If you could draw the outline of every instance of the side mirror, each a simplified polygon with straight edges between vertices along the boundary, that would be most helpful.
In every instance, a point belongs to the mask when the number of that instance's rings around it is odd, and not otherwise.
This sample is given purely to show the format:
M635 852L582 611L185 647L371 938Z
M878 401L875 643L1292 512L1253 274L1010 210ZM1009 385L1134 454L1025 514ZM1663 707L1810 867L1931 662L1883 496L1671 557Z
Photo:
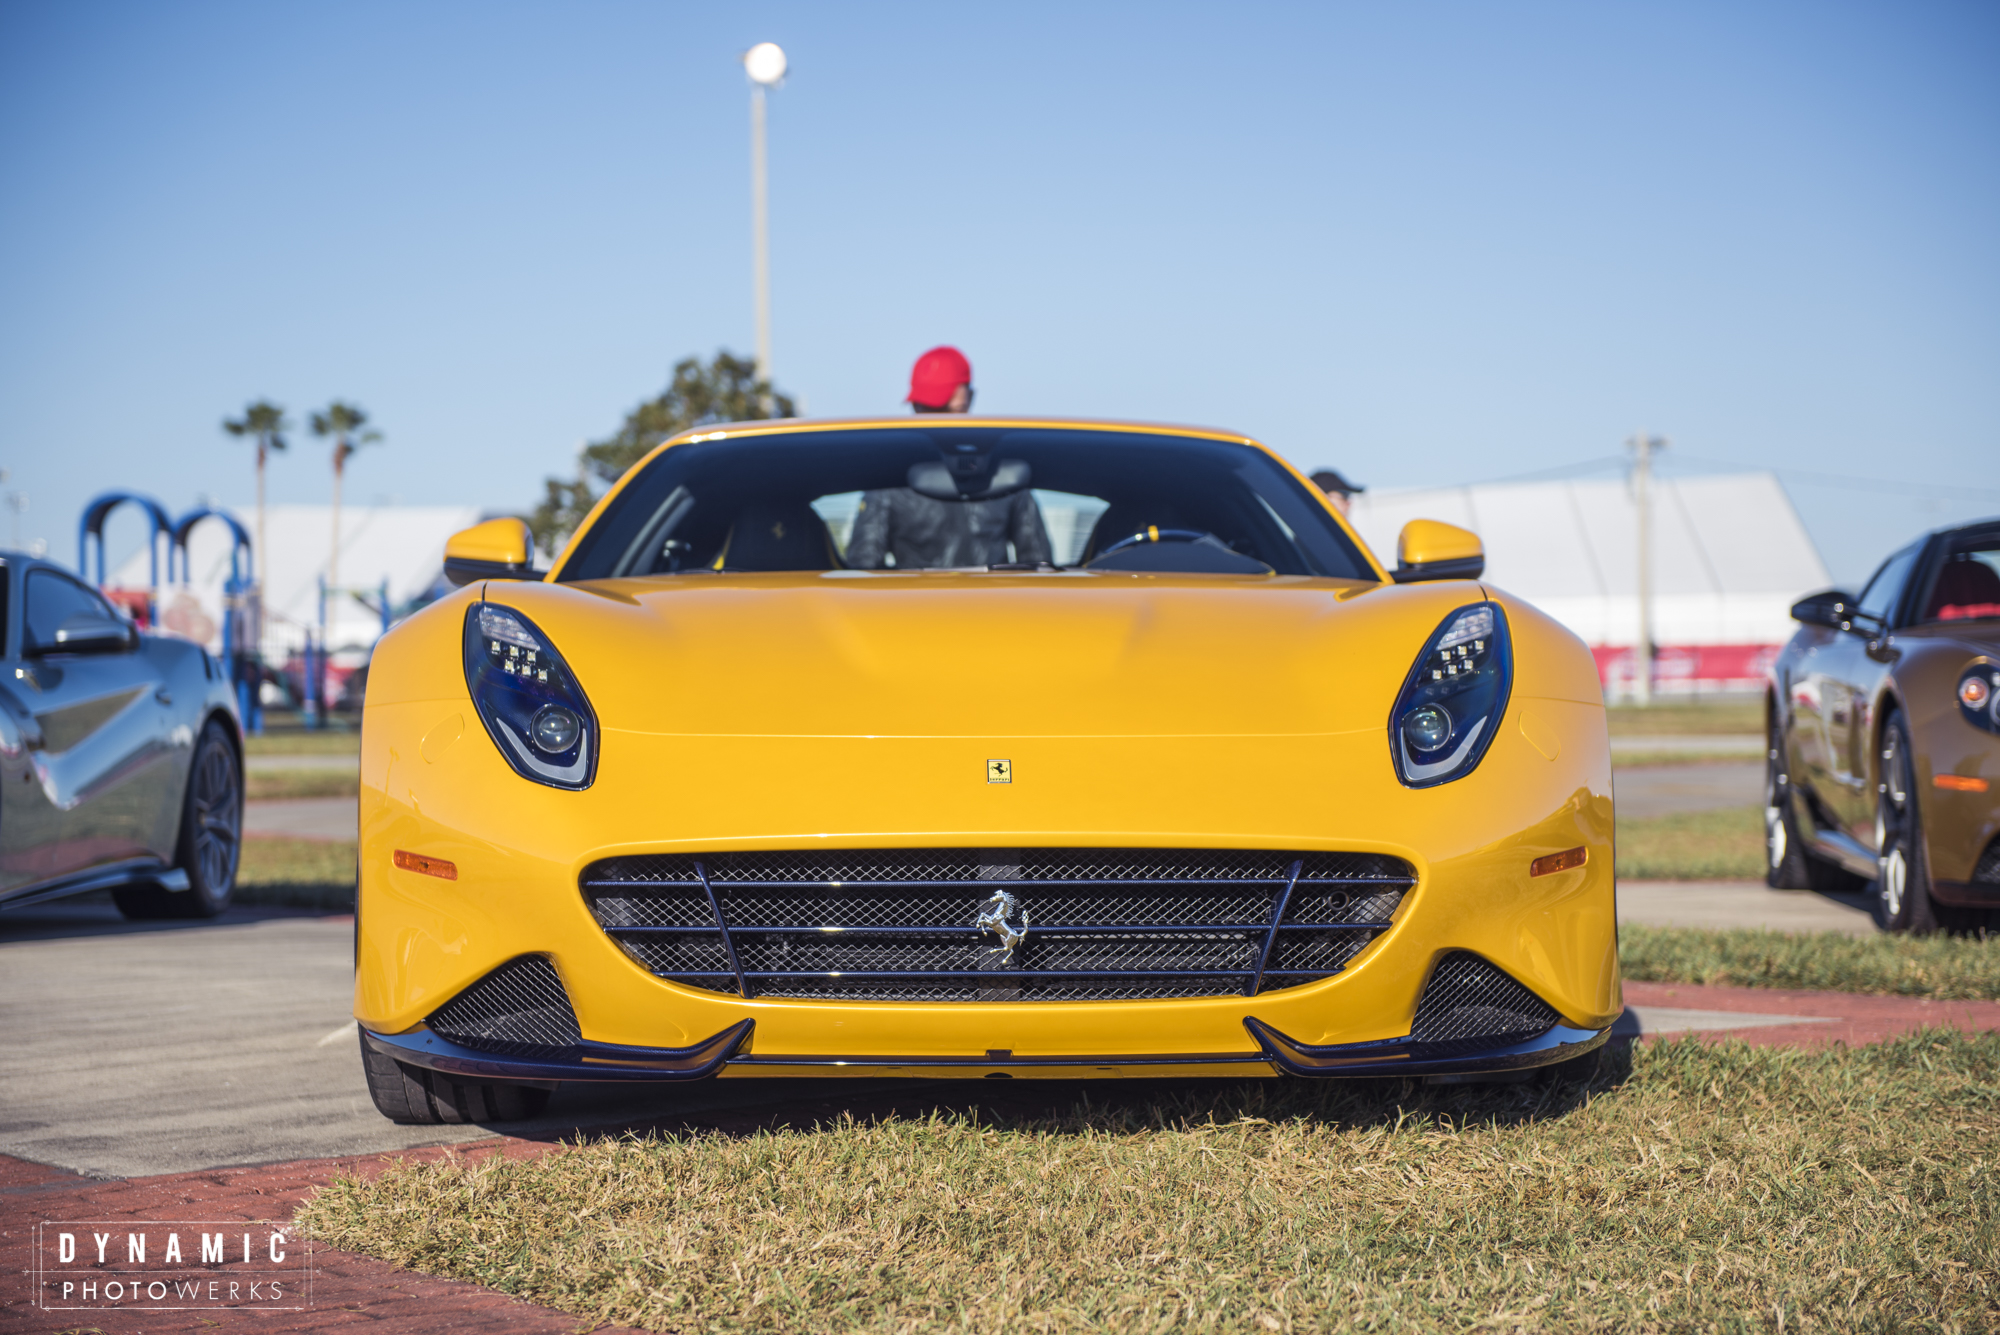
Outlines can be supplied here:
M1792 605L1789 613L1793 619L1804 624L1839 630L1847 628L1856 614L1855 595L1837 589L1829 589L1809 595Z
M479 580L538 580L542 576L533 569L533 538L527 524L518 518L506 517L487 521L453 535L446 543L444 571L450 583L460 586Z
M64 621L56 630L52 642L35 646L37 654L83 654L124 652L137 647L137 629L120 620L89 612L79 612Z
M1391 573L1395 583L1406 583L1452 579L1477 579L1484 571L1483 545L1477 535L1465 529L1438 521L1418 519L1408 522L1400 532L1398 543L1398 567Z

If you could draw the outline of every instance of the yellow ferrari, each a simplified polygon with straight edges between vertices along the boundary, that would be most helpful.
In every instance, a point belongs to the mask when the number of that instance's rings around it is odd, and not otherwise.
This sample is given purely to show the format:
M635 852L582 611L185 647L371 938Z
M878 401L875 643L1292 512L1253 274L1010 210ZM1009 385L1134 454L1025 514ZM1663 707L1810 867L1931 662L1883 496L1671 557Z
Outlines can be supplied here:
M1442 523L1411 523L1386 570L1316 489L1263 445L1232 432L1129 423L927 416L838 422L762 422L705 429L667 441L618 481L543 575L520 522L500 519L458 535L446 553L457 592L396 626L375 650L364 713L355 1015L376 1106L399 1122L486 1121L534 1115L558 1082L850 1075L1007 1079L1182 1075L1505 1079L1592 1062L1621 1006L1614 911L1612 782L1599 681L1585 645L1534 608L1484 583L1478 538Z

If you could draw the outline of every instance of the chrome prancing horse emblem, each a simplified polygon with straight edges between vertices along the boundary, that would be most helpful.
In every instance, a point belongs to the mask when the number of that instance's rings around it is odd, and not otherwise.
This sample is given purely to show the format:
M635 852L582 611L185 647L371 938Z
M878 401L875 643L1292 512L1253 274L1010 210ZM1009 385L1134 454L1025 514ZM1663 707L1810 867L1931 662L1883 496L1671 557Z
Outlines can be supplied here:
M975 923L977 930L998 937L1002 963L1012 963L1016 949L1026 938L1030 924L1029 915L1014 895L1004 890L995 892L982 907Z

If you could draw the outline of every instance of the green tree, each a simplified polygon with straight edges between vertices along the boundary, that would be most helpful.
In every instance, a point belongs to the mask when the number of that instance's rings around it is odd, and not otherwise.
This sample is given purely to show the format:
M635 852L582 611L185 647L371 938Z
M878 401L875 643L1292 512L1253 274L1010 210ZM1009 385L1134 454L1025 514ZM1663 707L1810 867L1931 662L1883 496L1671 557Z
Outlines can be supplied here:
M256 549L253 555L253 573L260 606L268 549L266 543L266 468L269 452L286 450L283 432L290 429L282 408L261 399L247 406L242 419L223 421L223 429L233 436L254 438L256 445Z
M368 416L362 409L336 400L323 412L314 412L310 418L310 428L316 436L333 439L332 543L326 584L330 591L338 590L338 568L342 496L345 462L360 446L380 441L380 431L367 427Z
M755 361L720 350L705 367L697 356L677 362L665 392L631 410L619 431L607 439L587 445L580 453L578 473L574 481L551 477L545 480L545 494L529 520L538 545L553 552L574 531L604 490L662 441L700 425L795 416L795 402L757 377Z

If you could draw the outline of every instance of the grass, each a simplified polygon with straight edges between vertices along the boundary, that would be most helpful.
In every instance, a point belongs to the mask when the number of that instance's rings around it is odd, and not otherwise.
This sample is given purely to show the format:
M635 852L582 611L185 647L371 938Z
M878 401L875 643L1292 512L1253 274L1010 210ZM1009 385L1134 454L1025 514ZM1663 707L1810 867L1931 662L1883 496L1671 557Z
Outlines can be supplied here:
M1643 818L1617 817L1617 876L1627 879L1695 880L1710 879L1762 879L1766 870L1762 807L1743 808Z
M245 795L248 800L273 800L326 797L355 797L358 792L358 773L324 770L256 770L245 773Z
M1811 1051L1677 1040L1618 1054L1591 1086L1421 1087L1393 1081L1097 1087L1056 1111L997 1118L978 1109L871 1115L740 1135L707 1132L586 1140L532 1159L401 1163L373 1181L339 1178L300 1208L298 1223L320 1242L481 1284L594 1321L673 1331L928 1332L1450 1330L1991 1330L2000 1320L2000 1176L2000 1034L1925 1033L1866 1048Z
M330 720L327 729L306 730L294 716L267 710L264 721L265 729L261 734L245 736L245 755L330 754L359 754L360 741L358 722L338 716Z
M1661 928L1627 924L1620 927L1620 959L1625 978L1634 980L1820 990L1952 1000L2000 1000L2000 941L1975 937L1884 935L1857 938L1833 933L1783 933L1764 930Z
M1740 734L1761 735L1765 728L1762 699L1755 695L1709 701L1660 703L1645 707L1618 705L1607 708L1610 735L1614 737L1717 734Z
M244 839L235 896L238 903L353 911L357 886L357 844L352 841L322 841L259 837Z
M1614 770L1655 767L1729 763L1762 762L1763 752L1695 751L1691 752L1656 751L1613 752L1612 761Z

